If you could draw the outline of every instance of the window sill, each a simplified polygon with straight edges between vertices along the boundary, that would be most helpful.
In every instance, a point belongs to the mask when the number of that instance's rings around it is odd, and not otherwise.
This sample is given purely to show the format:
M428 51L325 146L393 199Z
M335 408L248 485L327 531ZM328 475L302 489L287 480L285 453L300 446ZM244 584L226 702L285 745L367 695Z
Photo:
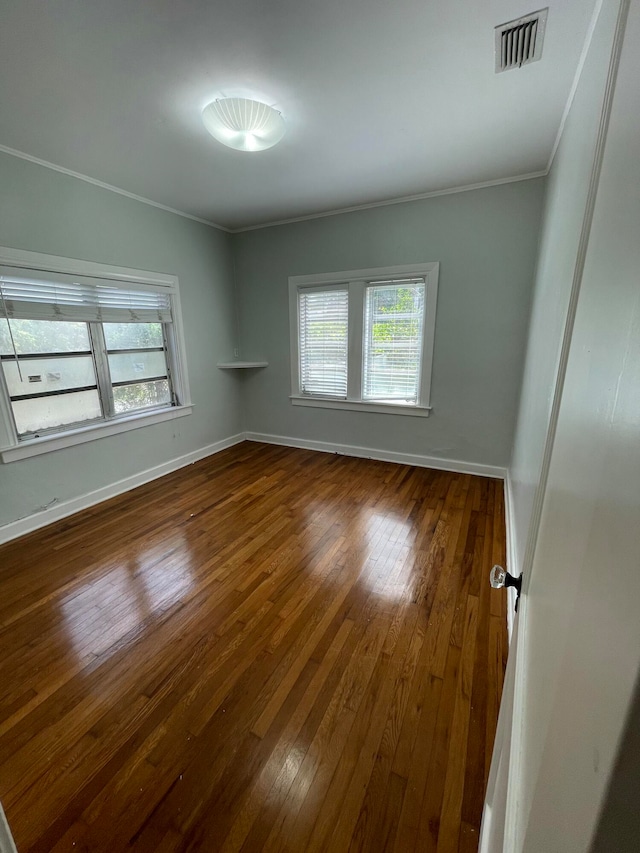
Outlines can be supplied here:
M291 405L333 409L339 409L351 411L370 412L382 414L392 414L404 416L428 417L432 407L424 406L414 406L378 403L365 401L358 401L340 400L329 398L311 397L296 395L290 395Z
M171 420L191 414L193 408L192 404L162 410L137 414L111 421L74 429L55 435L51 435L25 441L13 446L0 449L0 457L4 463L15 461L73 446L142 427Z

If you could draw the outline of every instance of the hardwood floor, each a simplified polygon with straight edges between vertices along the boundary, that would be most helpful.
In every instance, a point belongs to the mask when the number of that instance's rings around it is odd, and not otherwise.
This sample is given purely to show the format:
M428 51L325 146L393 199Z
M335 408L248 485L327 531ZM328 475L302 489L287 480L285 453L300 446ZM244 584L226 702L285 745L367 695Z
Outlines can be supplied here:
M0 795L20 853L150 851L272 851L396 851L475 851L507 654L505 596L488 585L490 565L505 560L502 482L495 480L246 442L0 548Z

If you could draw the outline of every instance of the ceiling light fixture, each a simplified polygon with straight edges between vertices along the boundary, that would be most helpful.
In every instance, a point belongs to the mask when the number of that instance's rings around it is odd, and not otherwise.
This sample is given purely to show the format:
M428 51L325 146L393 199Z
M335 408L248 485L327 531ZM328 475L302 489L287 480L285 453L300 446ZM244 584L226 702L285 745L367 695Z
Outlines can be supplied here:
M282 139L286 128L281 113L264 103L244 98L227 98L216 100L204 108L202 115L203 123L211 135L221 143L236 150L247 151L260 151L270 148Z

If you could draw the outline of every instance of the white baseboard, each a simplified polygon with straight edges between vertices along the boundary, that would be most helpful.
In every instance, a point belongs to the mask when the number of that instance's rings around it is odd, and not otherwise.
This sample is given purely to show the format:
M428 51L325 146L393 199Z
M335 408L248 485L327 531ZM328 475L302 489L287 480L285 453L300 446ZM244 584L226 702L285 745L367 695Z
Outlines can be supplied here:
M0 527L0 544L19 537L57 521L172 472L241 442L245 440L245 433L240 433L173 459L75 498L62 502L42 511L14 521Z
M507 472L505 468L449 459L382 450L372 448L303 439L251 432L246 432L245 436L247 440L330 453L421 467L425 467L457 473L470 474L500 479L505 479Z
M504 468L462 461L334 443L307 440L261 433L240 433L143 471L75 498L62 502L42 511L0 526L0 544L27 534L165 475L185 466L246 440L370 459L501 479L505 479L508 473ZM507 523L507 537L509 542L509 527Z
M516 533L514 515L512 485L508 469L504 480L505 508L506 544L507 564L506 568L515 578L521 574L521 569L518 563L516 541ZM516 612L515 607L517 595L515 589L507 588L507 624L509 643L511 642Z
M18 853L3 809L0 803L0 853Z

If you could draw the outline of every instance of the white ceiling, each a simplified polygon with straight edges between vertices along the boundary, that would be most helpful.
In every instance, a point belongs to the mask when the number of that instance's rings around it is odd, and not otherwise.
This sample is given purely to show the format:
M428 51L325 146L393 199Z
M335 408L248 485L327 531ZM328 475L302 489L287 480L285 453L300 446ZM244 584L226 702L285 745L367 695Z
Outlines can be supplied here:
M232 0L225 3L207 0L4 0L0 30L0 144L188 213L233 228L545 170L573 80L595 0L551 0L542 61L498 75L494 73L493 26L539 9L538 0ZM218 96L254 97L278 107L287 122L287 135L277 147L261 153L237 152L219 145L205 130L199 117L203 107Z

